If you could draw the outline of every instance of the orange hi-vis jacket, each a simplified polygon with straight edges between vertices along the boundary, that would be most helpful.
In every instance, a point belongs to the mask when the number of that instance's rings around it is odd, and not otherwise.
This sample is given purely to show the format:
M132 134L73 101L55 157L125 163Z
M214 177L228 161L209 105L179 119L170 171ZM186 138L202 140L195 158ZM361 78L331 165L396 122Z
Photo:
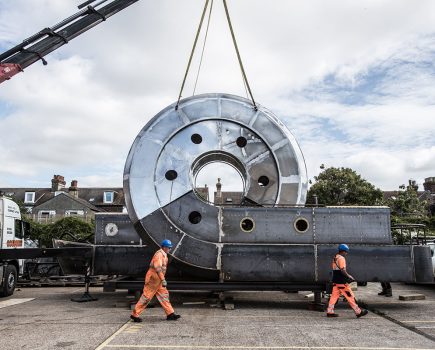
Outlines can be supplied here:
M347 281L346 276L342 272L343 269L346 269L346 261L345 257L339 254L336 254L332 261L331 265L333 272L333 276L332 280L333 284L333 289L329 301L327 311L328 314L333 314L335 305L341 294L345 297L351 307L354 311L356 315L360 315L361 310L357 304L354 296L350 286Z
M167 254L162 250L164 249L159 249L154 255L151 261L150 266L150 270L148 271L152 271L156 273L160 279L160 280L164 280L167 268L168 263L168 259Z
M154 254L148 270L145 277L145 283L142 295L138 301L132 313L133 317L138 317L145 309L154 296L155 295L162 306L167 316L175 312L169 300L169 293L166 287L162 287L162 281L164 280L168 262L167 254L161 249Z
M332 266L333 274L332 281L333 283L342 284L346 284L347 280L346 276L342 273L342 270L346 269L346 261L345 257L339 254L336 254L332 261L331 268Z
M331 265L333 270L342 270L346 268L346 261L345 257L339 254L336 254L333 260Z

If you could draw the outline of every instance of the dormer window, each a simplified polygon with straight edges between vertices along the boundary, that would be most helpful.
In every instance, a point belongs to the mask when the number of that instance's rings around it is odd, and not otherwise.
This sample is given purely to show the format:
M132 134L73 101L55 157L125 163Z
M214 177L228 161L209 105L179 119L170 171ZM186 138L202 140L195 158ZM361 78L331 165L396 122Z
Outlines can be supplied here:
M25 203L34 203L35 201L35 192L25 192L24 204Z
M114 197L114 192L112 191L106 191L108 192L104 192L104 198L103 202L106 203L113 203Z

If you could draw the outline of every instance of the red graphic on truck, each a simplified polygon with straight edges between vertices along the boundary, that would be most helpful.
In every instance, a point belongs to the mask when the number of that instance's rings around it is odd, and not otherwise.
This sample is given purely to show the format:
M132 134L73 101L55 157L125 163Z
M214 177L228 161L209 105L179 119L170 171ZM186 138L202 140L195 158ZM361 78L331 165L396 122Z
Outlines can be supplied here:
M22 245L22 240L7 240L6 245L8 247L21 247Z

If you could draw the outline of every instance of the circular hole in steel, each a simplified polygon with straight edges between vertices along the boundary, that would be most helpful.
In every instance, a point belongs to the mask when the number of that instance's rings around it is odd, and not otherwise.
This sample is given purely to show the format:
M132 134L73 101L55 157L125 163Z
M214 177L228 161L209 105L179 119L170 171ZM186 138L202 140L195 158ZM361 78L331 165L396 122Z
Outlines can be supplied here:
M200 213L196 211L194 211L190 213L188 218L191 223L193 224L197 224L201 221L202 217Z
M247 139L245 137L241 136L237 138L236 142L237 146L239 146L241 148L245 147L247 143Z
M266 187L269 183L269 178L266 176L260 176L258 180L258 185L261 187Z
M168 170L165 174L165 178L170 181L172 181L176 179L178 175L176 171L174 170Z
M246 217L247 218L243 218L240 223L240 228L241 226L242 231L247 232L249 232L248 233L253 231L255 227L255 224L252 218Z
M295 230L300 233L304 233L308 230L309 226L309 223L307 219L303 218L299 218L295 220L294 225Z
M195 195L200 199L216 206L236 205L240 205L244 199L245 191L245 186L247 179L246 171L243 164L231 154L224 152L215 151L203 155L196 159L192 167L192 183Z
M202 141L202 136L196 133L191 135L191 141L195 144L200 144Z

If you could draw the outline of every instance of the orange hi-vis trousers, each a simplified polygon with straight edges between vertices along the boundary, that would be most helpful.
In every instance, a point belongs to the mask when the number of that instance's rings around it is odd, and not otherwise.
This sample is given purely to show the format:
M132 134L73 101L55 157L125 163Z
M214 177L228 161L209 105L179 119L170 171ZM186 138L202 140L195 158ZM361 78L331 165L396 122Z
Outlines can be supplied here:
M167 289L162 286L162 281L154 269L149 269L146 275L145 280L145 284L142 295L136 305L132 313L133 317L138 317L144 310L155 295L156 295L167 316L175 312L169 300L169 293Z
M332 293L330 297L328 306L327 311L328 314L333 314L334 312L334 307L340 296L341 295L343 295L346 299L349 304L354 311L357 316L361 313L361 310L356 303L354 295L351 289L349 284L334 284L333 287Z

